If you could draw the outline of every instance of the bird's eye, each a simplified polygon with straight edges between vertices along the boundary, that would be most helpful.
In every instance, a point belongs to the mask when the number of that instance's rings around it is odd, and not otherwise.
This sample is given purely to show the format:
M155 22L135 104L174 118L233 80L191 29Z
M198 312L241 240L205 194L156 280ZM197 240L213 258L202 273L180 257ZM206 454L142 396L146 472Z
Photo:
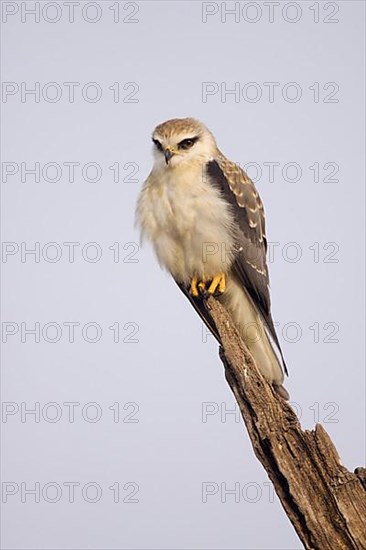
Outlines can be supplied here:
M178 143L178 148L181 149L188 149L192 147L196 142L198 139L198 137L193 137L195 138L191 138L185 139Z
M162 144L158 141L160 140L154 139L152 140L156 147L159 151L163 151L163 149Z

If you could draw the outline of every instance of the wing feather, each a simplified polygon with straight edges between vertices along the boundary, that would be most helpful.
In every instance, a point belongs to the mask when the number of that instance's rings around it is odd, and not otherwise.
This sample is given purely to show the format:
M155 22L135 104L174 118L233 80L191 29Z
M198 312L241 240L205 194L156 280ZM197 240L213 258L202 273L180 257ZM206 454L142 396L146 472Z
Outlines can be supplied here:
M207 172L211 183L218 188L227 202L231 205L236 225L235 230L236 249L234 262L232 268L232 273L239 281L260 313L271 338L274 342L281 356L285 372L288 373L275 329L271 313L271 305L269 289L269 277L266 259L267 244L265 232L265 217L263 205L252 181L240 167L220 154L207 164Z

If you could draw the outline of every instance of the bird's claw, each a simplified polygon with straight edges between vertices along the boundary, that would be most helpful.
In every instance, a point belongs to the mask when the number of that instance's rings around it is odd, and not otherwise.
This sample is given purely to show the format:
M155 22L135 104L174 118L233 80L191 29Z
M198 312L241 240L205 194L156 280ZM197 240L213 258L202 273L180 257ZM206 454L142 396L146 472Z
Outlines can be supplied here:
M216 296L223 294L226 288L226 281L225 274L223 273L219 273L214 276L208 289L207 290L208 294L210 294Z
M190 290L190 294L195 297L198 297L199 295L198 284L197 279L198 278L194 277L191 282Z
M193 277L191 284L190 291L191 295L195 297L202 295L206 297L210 295L217 296L222 295L226 288L226 279L224 273L219 273L211 279L204 279L198 280L198 277Z

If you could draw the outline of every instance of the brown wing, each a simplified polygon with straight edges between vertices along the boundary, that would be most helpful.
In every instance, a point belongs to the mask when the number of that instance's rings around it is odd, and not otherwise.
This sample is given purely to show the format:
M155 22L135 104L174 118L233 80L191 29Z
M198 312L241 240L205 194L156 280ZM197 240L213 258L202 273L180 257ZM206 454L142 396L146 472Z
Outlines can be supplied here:
M265 231L265 218L263 205L252 181L240 167L220 154L217 158L207 163L207 172L211 183L219 189L224 199L231 205L236 224L236 254L232 269L233 273L245 289L260 313L271 337L276 345L282 358L284 369L287 374L287 370L271 315L271 306L269 290L269 278L266 257L267 245Z

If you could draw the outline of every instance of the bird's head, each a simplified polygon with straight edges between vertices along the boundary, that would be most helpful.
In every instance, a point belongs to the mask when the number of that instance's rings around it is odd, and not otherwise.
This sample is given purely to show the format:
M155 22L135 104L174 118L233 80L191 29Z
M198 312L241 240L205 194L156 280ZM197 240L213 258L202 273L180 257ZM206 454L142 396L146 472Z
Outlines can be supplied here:
M153 132L152 136L153 144L153 152L155 160L155 165L161 168L171 169L186 163L207 161L213 158L217 149L215 140L211 132L200 122L192 118L182 118L169 120L157 126Z

